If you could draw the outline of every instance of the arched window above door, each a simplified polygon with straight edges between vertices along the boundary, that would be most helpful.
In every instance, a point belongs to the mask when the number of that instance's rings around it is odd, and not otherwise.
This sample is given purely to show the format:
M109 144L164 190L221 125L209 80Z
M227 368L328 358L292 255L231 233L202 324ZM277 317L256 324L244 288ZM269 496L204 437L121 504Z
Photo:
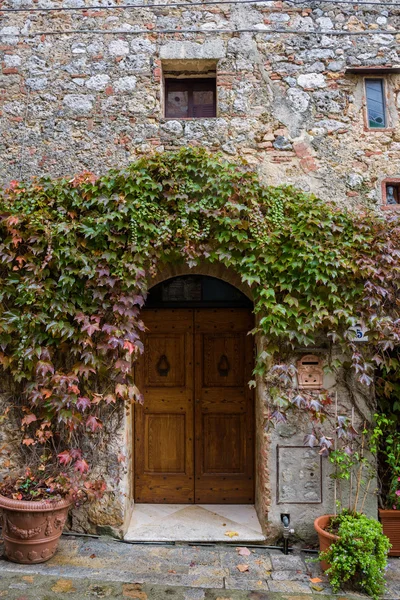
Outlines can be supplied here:
M146 308L172 308L176 307L185 308L215 308L219 307L236 308L252 308L252 301L239 290L230 284L220 279L214 277L199 275L186 275L169 279L158 284L150 290L146 303Z

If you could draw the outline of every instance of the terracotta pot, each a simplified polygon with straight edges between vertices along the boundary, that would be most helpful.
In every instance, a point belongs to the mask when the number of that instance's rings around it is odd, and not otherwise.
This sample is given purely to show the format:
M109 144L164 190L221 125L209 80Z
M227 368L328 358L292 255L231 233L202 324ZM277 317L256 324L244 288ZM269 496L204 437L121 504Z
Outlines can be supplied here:
M339 539L339 537L324 530L328 526L331 519L335 515L323 515L314 520L314 527L317 532L319 540L320 548L321 552L326 550L334 543ZM320 563L324 572L331 566L327 562L322 560Z
M71 502L69 498L57 502L43 501L22 501L10 499L0 495L0 506L3 516L3 537L5 545L5 555L9 560L22 564L32 564L44 562L51 558L55 553L68 513Z
M389 539L392 546L388 556L400 556L400 510L385 510L379 509L379 515L383 528L383 532Z

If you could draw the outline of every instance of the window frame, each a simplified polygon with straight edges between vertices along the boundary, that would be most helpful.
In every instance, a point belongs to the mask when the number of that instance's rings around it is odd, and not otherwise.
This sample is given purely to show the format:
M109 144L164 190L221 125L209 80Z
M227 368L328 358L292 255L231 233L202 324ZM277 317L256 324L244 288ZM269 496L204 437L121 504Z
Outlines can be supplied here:
M365 130L373 132L382 132L387 131L392 129L390 126L390 114L389 114L387 98L388 94L387 82L386 77L371 73L370 75L364 76L363 80L364 98L364 118ZM373 81L382 81L382 89L383 111L384 115L385 123L383 127L370 127L369 111L367 93L367 82L372 80Z
M172 120L187 120L210 119L217 118L217 77L187 77L183 78L167 76L164 76L163 86L164 104L164 118ZM168 93L173 90L174 87L178 88L181 87L182 89L176 89L175 91L188 91L188 116L184 117L174 116L169 116L167 113L168 99ZM194 105L193 100L193 91L213 91L213 116L196 116L192 113ZM210 82L208 86L205 83Z

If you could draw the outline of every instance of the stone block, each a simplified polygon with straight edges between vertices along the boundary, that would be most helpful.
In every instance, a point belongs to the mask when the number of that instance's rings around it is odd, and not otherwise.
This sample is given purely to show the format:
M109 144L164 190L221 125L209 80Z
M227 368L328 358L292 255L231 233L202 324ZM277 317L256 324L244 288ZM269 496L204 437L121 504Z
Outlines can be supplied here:
M300 556L294 555L285 555L281 553L279 554L272 554L271 556L272 566L274 571L281 571L294 570L306 573L307 569L305 564L303 560Z
M130 50L129 42L125 40L115 40L111 41L108 47L108 50L111 56L124 56L129 54Z
M216 60L225 58L226 54L226 46L222 39L216 38L201 43L185 41L171 41L160 47L160 58L166 60L177 60L175 59L185 60L189 59L191 60L214 59Z
M323 74L319 73L310 73L306 74L302 74L298 76L297 81L298 85L304 89L311 89L309 90L323 88L327 86L326 80Z
M91 77L86 81L86 87L93 90L98 91L104 91L110 81L110 76L106 74L99 74Z
M63 103L71 112L77 115L85 115L91 112L93 108L94 97L90 95L68 94L64 96Z

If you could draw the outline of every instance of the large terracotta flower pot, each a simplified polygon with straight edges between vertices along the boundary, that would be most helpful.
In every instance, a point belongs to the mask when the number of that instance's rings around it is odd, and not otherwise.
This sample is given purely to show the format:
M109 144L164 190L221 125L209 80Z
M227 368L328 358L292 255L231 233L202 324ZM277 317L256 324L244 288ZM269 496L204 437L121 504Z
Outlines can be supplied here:
M45 501L22 501L10 499L0 495L0 505L3 517L3 536L5 547L5 555L9 560L22 564L32 564L44 562L51 558L55 553L68 513L71 502L69 498L57 502Z
M334 543L339 539L337 536L326 531L325 528L328 526L331 519L335 515L323 515L314 520L314 527L318 535L320 547L320 551L322 552L326 550ZM322 560L320 563L323 571L326 571L330 566L327 562Z
M400 556L400 510L385 510L379 509L379 515L383 528L383 532L389 539L392 546L388 556Z

